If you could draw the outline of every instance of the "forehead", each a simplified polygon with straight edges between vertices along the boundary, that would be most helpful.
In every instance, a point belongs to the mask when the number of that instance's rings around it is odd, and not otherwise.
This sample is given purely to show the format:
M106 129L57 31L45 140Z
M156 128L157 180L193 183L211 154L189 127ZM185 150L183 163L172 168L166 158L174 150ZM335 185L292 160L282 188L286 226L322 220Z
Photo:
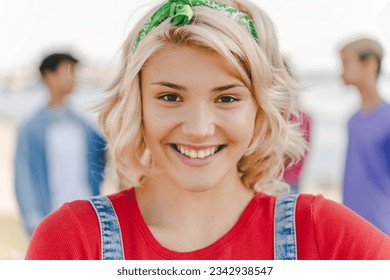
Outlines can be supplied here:
M229 61L225 58L214 51L206 49L202 49L197 47L183 46L171 46L156 53L147 60L142 69L142 74L155 79L172 79L184 82L190 82L194 80L200 80L204 82L218 82L218 79L223 79L230 78L239 79L238 75Z
M56 69L52 72L53 74L57 73L61 73L65 72L74 71L75 63L70 61L64 60L57 65Z
M58 66L59 67L74 67L76 63L72 62L73 61L64 60L60 62Z
M345 48L341 50L340 54L343 61L346 61L359 60L359 58L357 52L350 48Z
M344 56L357 56L358 54L358 52L356 48L352 46L348 46L348 45L343 48L342 49L340 53Z

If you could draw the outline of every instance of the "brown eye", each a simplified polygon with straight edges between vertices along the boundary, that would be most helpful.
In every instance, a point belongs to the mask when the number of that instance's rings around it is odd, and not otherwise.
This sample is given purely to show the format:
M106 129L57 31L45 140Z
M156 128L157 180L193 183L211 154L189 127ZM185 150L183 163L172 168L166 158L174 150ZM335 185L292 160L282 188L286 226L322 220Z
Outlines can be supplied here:
M159 97L158 98L158 99L169 102L180 102L182 101L180 97L178 95L174 94L166 94L164 95L163 95Z
M217 103L230 103L237 102L240 100L231 96L222 96L217 99Z

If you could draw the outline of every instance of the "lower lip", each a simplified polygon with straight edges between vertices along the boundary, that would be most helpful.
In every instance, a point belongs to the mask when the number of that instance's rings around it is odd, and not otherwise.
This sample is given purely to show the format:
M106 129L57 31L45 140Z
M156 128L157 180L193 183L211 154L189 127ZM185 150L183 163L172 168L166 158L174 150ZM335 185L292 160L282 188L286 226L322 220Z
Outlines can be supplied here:
M197 168L203 167L211 163L222 151L222 150L217 153L206 157L202 159L198 158L190 158L180 153L173 148L172 148L174 152L180 161L186 165L192 167L199 167Z

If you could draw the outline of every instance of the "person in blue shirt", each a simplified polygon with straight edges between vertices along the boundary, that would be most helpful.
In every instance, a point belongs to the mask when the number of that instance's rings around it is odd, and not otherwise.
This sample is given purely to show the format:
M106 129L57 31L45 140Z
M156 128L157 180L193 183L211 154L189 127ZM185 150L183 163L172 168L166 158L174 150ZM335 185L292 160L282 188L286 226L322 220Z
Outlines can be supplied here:
M348 123L348 144L345 167L343 190L343 203L390 236L390 104L382 99L378 86L378 81L381 71L381 64L383 56L383 49L377 41L367 38L363 38L349 42L342 47L340 53L343 66L343 72L342 77L346 85L356 87L361 100L360 108L350 119Z
M75 70L78 60L68 53L55 53L46 57L41 63L39 69L49 93L49 99L47 105L37 111L33 116L22 123L18 131L17 144L14 163L15 173L15 189L17 201L22 218L24 227L28 235L31 236L37 224L46 216L65 202L77 199L81 199L100 194L100 187L103 180L103 175L105 167L105 150L106 142L102 136L89 120L70 108L66 103L66 97L73 91Z

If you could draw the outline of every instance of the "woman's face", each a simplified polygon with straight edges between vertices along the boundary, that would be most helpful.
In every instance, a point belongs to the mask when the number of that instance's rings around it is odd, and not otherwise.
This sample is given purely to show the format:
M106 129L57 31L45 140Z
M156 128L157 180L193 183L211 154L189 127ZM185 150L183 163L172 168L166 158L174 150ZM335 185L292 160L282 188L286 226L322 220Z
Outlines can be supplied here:
M237 180L238 176L237 163L246 151L252 139L257 111L257 105L250 91L237 76L227 61L217 53L186 46L176 46L157 53L148 60L144 66L141 77L143 120L143 132L146 143L153 156L156 167L163 172L158 175L175 185L193 191L207 190L217 185L221 186L226 182Z

